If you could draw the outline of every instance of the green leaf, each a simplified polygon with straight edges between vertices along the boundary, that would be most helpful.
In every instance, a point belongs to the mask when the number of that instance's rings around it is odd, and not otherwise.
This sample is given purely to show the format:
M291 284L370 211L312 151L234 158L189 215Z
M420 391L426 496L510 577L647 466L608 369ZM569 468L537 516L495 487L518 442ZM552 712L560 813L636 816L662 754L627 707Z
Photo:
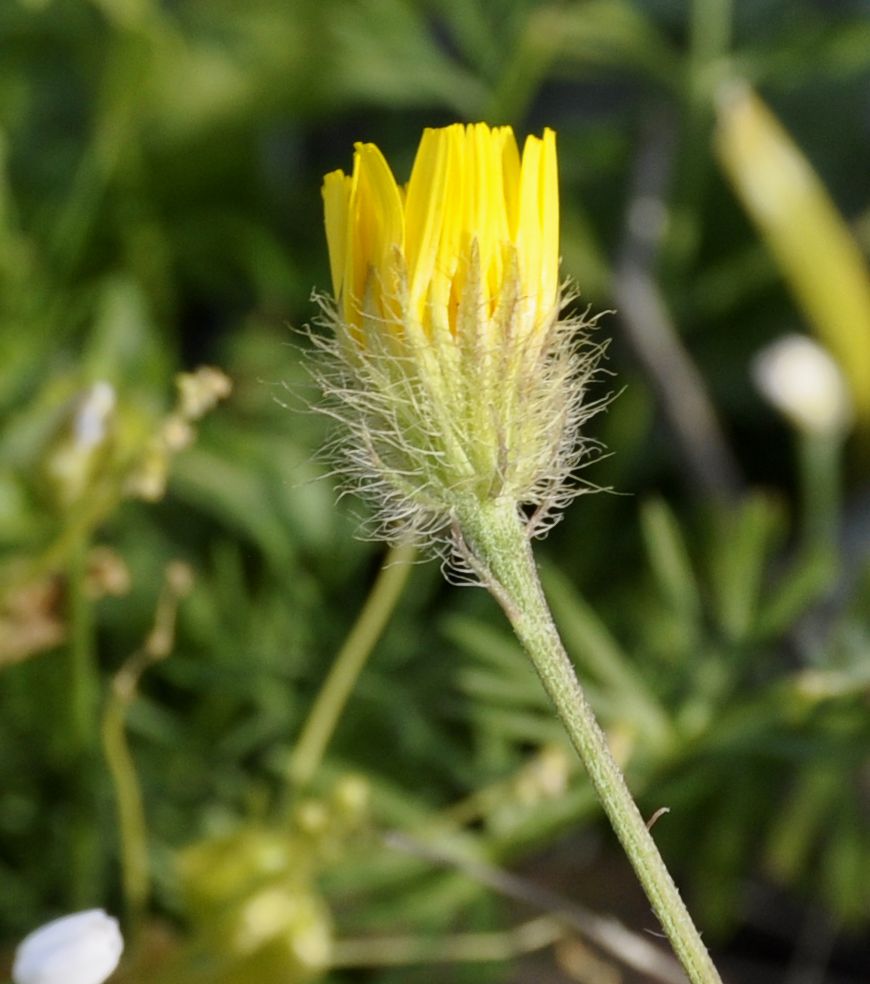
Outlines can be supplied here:
M641 508L641 528L650 561L658 586L667 602L685 623L687 628L697 630L697 624L701 616L701 600L698 584L690 562L688 549L674 514L663 500L655 499L644 503Z

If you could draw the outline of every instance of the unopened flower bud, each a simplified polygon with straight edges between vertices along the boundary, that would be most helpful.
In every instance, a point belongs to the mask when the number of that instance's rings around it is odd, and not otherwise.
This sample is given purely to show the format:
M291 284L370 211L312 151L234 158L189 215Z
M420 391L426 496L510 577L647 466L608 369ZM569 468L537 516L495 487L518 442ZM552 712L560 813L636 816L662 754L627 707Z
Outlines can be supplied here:
M27 936L17 948L12 974L14 984L103 984L118 965L123 949L123 942L117 921L98 908L59 918L44 925Z
M264 889L247 898L233 914L234 923L227 941L237 955L251 954L278 938L286 947L288 960L287 979L297 979L302 971L308 969L322 970L328 963L331 947L331 930L327 911L320 898L301 887L275 885Z
M181 373L176 378L179 395L179 415L188 420L199 420L221 400L227 398L232 390L232 382L229 377L217 368L209 366L201 366L191 373Z
M599 349L586 343L577 322L560 321L558 173L554 131L528 137L520 154L512 129L481 124L425 129L407 187L401 188L376 145L357 143L352 173L333 171L323 181L326 230L335 301L322 305L334 337L313 339L332 358L314 369L334 415L351 431L337 471L370 497L379 511L379 534L395 540L411 533L423 538L445 532L465 507L501 501L532 506L539 521L577 493L567 482L588 449L580 440L580 426L594 408L584 402L584 385L594 369Z
M797 428L811 434L832 435L843 433L851 421L853 413L846 384L840 369L829 353L809 337L793 334L782 338L762 350L753 360L752 373L756 385L765 398Z

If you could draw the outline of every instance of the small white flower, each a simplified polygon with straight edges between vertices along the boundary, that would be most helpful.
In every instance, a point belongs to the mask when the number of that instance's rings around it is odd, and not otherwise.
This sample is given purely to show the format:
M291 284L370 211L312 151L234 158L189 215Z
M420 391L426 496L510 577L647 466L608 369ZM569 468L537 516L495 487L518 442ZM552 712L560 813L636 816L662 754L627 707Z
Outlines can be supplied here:
M852 421L853 410L842 372L828 352L808 337L794 334L783 337L758 353L752 362L752 376L761 394L796 427L808 433L831 435L844 432Z
M89 388L80 403L74 421L75 443L81 451L90 451L104 441L112 414L116 405L116 392L109 382L98 381Z
M118 965L123 949L123 940L116 920L100 909L92 909L60 918L46 924L29 934L17 948L12 974L14 984L103 984Z

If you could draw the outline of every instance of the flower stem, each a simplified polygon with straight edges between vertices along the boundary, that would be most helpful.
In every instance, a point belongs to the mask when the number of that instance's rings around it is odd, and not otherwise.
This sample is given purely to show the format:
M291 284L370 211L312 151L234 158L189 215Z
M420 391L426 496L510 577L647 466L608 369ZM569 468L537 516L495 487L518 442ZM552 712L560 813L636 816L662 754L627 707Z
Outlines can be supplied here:
M798 433L798 442L802 506L802 544L805 555L815 559L828 570L831 581L836 577L838 552L838 528L841 509L841 492L839 484L841 472L843 443L841 435L832 433L820 434Z
M135 682L130 683L131 669L126 663L115 677L102 722L102 742L114 789L119 827L122 884L128 919L127 934L137 939L140 932L150 890L150 879L148 857L148 836L142 792L126 733L126 717L128 708L135 694Z
M103 750L114 790L119 830L122 885L127 912L127 935L130 942L139 943L151 889L148 848L148 828L142 791L126 730L128 711L137 697L141 676L152 666L170 656L174 643L179 604L192 588L190 569L178 561L168 565L153 624L142 646L128 657L113 677L102 718L101 733Z
M85 589L89 543L85 536L73 545L68 573L68 614L70 630L68 676L69 734L70 775L76 777L69 831L71 839L71 866L70 905L79 909L90 900L99 896L102 862L99 834L98 805L98 762L96 756L96 724L100 682L96 659L92 606Z
M308 716L294 749L289 768L289 778L295 786L307 785L316 772L336 725L369 655L383 631L405 586L415 554L415 548L407 543L390 549L379 574L360 614L337 656Z
M376 938L341 939L334 941L331 963L332 968L374 966L378 967L457 962L499 962L542 949L557 942L566 935L565 927L550 916L542 916L510 929L499 931L450 934L433 937L394 936L380 939Z
M77 755L87 755L93 751L96 725L96 713L99 691L99 679L94 650L94 634L92 608L85 589L87 570L88 542L83 538L74 548L69 570L69 612L70 632L69 655L69 710L70 746Z
M562 644L545 599L526 532L514 502L496 502L490 505L468 504L457 516L459 530L468 552L468 561L502 606L532 662L574 746L584 764L601 803L669 939L692 984L720 984L720 978L617 765Z

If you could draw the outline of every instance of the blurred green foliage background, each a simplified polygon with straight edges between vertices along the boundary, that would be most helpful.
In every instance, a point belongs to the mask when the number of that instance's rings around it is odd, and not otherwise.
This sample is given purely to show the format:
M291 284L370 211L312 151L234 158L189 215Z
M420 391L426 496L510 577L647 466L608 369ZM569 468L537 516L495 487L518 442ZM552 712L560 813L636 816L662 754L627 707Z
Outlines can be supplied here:
M328 434L300 358L305 342L290 330L314 317L311 289L329 284L318 187L324 171L349 165L354 140L374 140L404 179L423 126L474 119L559 132L564 270L602 321L617 398L591 428L612 453L583 476L618 493L583 497L539 549L545 583L566 643L647 815L668 805L655 834L731 981L857 981L870 960L870 564L870 286L870 11L862 0L481 0L2 0L0 33L0 937L9 944L53 914L99 904L127 916L127 981L172 982L669 980L634 967L566 918L569 903L613 913L638 935L652 922L531 672L487 596L446 586L435 563L417 565L309 783L290 780L294 744L331 664L377 576L384 550L354 538L363 504L340 500L317 453ZM841 362L855 411L852 429L820 432L777 416L753 387L749 365L760 348L787 332L815 334Z

